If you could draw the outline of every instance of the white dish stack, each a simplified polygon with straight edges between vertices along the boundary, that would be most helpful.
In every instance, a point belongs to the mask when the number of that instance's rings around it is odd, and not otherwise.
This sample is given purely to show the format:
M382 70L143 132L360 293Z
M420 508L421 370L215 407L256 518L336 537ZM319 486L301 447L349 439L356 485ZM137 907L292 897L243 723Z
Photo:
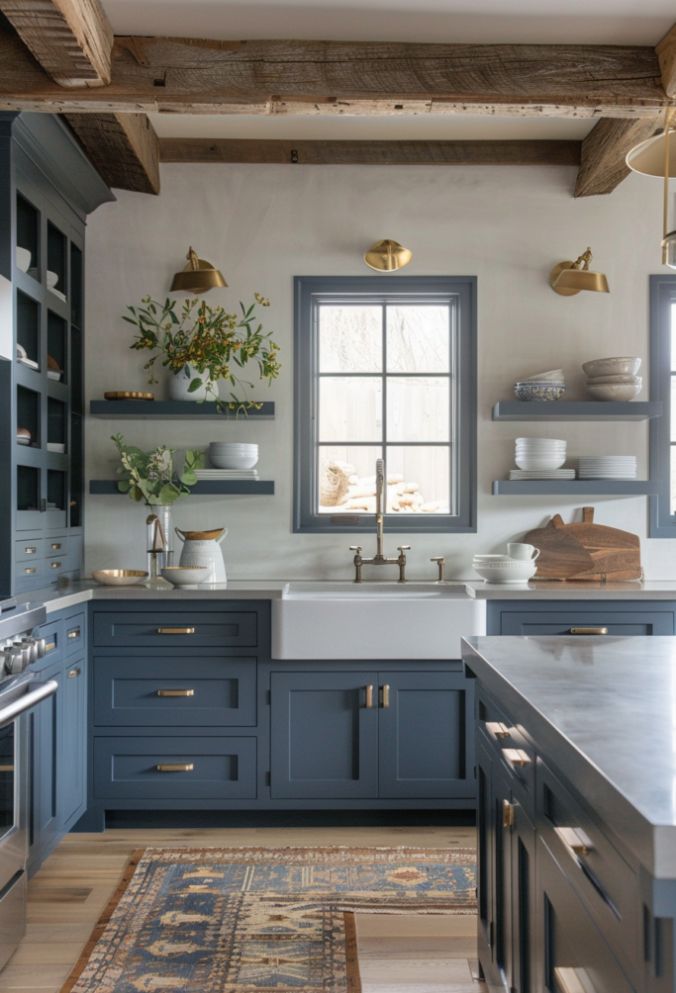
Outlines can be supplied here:
M592 455L588 456L579 456L578 461L578 475L580 479L613 479L624 480L637 478L638 468L638 461L636 456L609 455Z
M636 399L642 390L642 377L638 375L641 364L641 357L612 357L584 362L582 368L587 378L586 383L589 394L596 400L609 401L630 401Z
M258 479L258 472L255 468L259 457L258 444L223 442L211 442L208 449L208 456L210 467L196 470L196 477L201 480L216 479Z
M518 468L510 470L510 479L575 479L575 470L562 468L566 460L567 444L565 440L541 438L522 438L516 438L515 447L515 461Z

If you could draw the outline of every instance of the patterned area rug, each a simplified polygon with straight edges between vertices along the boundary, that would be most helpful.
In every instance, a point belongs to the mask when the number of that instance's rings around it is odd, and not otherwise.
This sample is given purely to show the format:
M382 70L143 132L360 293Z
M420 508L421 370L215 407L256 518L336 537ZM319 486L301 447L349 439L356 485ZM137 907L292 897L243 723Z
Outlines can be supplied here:
M475 912L475 853L470 849L338 848L275 848L148 849L136 853L123 879L61 993L331 993L360 993L360 983L352 912L470 914Z

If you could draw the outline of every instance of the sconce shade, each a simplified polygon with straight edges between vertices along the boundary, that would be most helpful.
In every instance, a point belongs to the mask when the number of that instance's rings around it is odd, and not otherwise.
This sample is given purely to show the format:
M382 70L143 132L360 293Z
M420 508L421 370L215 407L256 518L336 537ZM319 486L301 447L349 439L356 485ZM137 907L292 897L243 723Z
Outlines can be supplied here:
M664 172L665 160L664 155L665 143L664 134L660 133L638 144L627 153L625 161L630 170L645 175L664 179ZM668 137L669 145L669 178L676 178L676 130L671 130Z
M592 257L589 247L576 261L567 260L557 264L550 272L549 283L553 290L559 294L568 296L575 295L583 290L608 293L609 289L605 274L588 270Z
M412 258L412 252L394 240L386 239L373 244L363 255L364 261L369 268L382 272L390 272L398 270L408 264Z
M199 257L191 246L186 257L188 261L184 269L176 273L173 278L170 290L174 292L204 293L213 288L224 287L228 285L221 272L208 261Z

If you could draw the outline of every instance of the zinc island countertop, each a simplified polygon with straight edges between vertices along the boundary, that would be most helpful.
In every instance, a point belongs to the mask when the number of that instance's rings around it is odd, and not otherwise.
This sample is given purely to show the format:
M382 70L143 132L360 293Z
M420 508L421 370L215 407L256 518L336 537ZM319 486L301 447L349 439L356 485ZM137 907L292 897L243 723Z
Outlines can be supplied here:
M534 742L538 753L557 767L654 878L676 879L676 637L504 637L464 638L463 657L466 666Z

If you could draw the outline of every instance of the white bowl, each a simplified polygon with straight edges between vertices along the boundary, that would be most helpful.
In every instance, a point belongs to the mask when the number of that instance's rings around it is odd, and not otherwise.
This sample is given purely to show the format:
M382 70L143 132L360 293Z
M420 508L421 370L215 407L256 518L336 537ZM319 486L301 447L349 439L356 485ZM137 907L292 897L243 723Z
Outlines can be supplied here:
M534 576L537 569L537 563L532 560L511 560L507 563L497 563L493 564L485 563L473 564L475 571L487 582L494 584L523 584Z
M223 469L250 469L255 467L258 461L258 455L255 453L248 455L237 456L233 455L220 455L216 453L210 453L209 458L213 467Z
M47 285L49 289L53 289L57 284L59 280L59 274L55 272L48 270L46 273L46 279Z
M31 265L32 254L28 249L18 246L16 248L16 265L19 270L25 273L27 272Z
M530 437L519 437L515 439L515 444L531 447L548 446L561 446L565 447L568 441L561 439Z
M485 564L487 565L505 563L510 563L514 560L508 554L475 554L473 558L473 564Z
M559 456L533 458L527 458L517 454L515 457L516 466L520 469L528 471L552 471L563 467L566 461L565 453Z
M641 357L610 357L601 359L593 360L583 363L582 368L587 376L592 377L610 375L636 375L641 365Z
M210 574L211 570L209 566L169 566L161 569L161 576L177 587L198 585L206 581Z
M565 381L564 371L561 369L555 369L520 378L519 382L540 381L550 381L564 383Z
M641 376L611 375L605 375L607 376L587 377L587 386L609 384L642 385L643 380Z
M213 449L223 450L240 449L258 449L258 443L246 443L224 442L210 442L209 447Z
M587 389L590 395L595 399L603 401L633 401L640 393L642 388L642 384L623 384L615 383L611 384L588 385Z

